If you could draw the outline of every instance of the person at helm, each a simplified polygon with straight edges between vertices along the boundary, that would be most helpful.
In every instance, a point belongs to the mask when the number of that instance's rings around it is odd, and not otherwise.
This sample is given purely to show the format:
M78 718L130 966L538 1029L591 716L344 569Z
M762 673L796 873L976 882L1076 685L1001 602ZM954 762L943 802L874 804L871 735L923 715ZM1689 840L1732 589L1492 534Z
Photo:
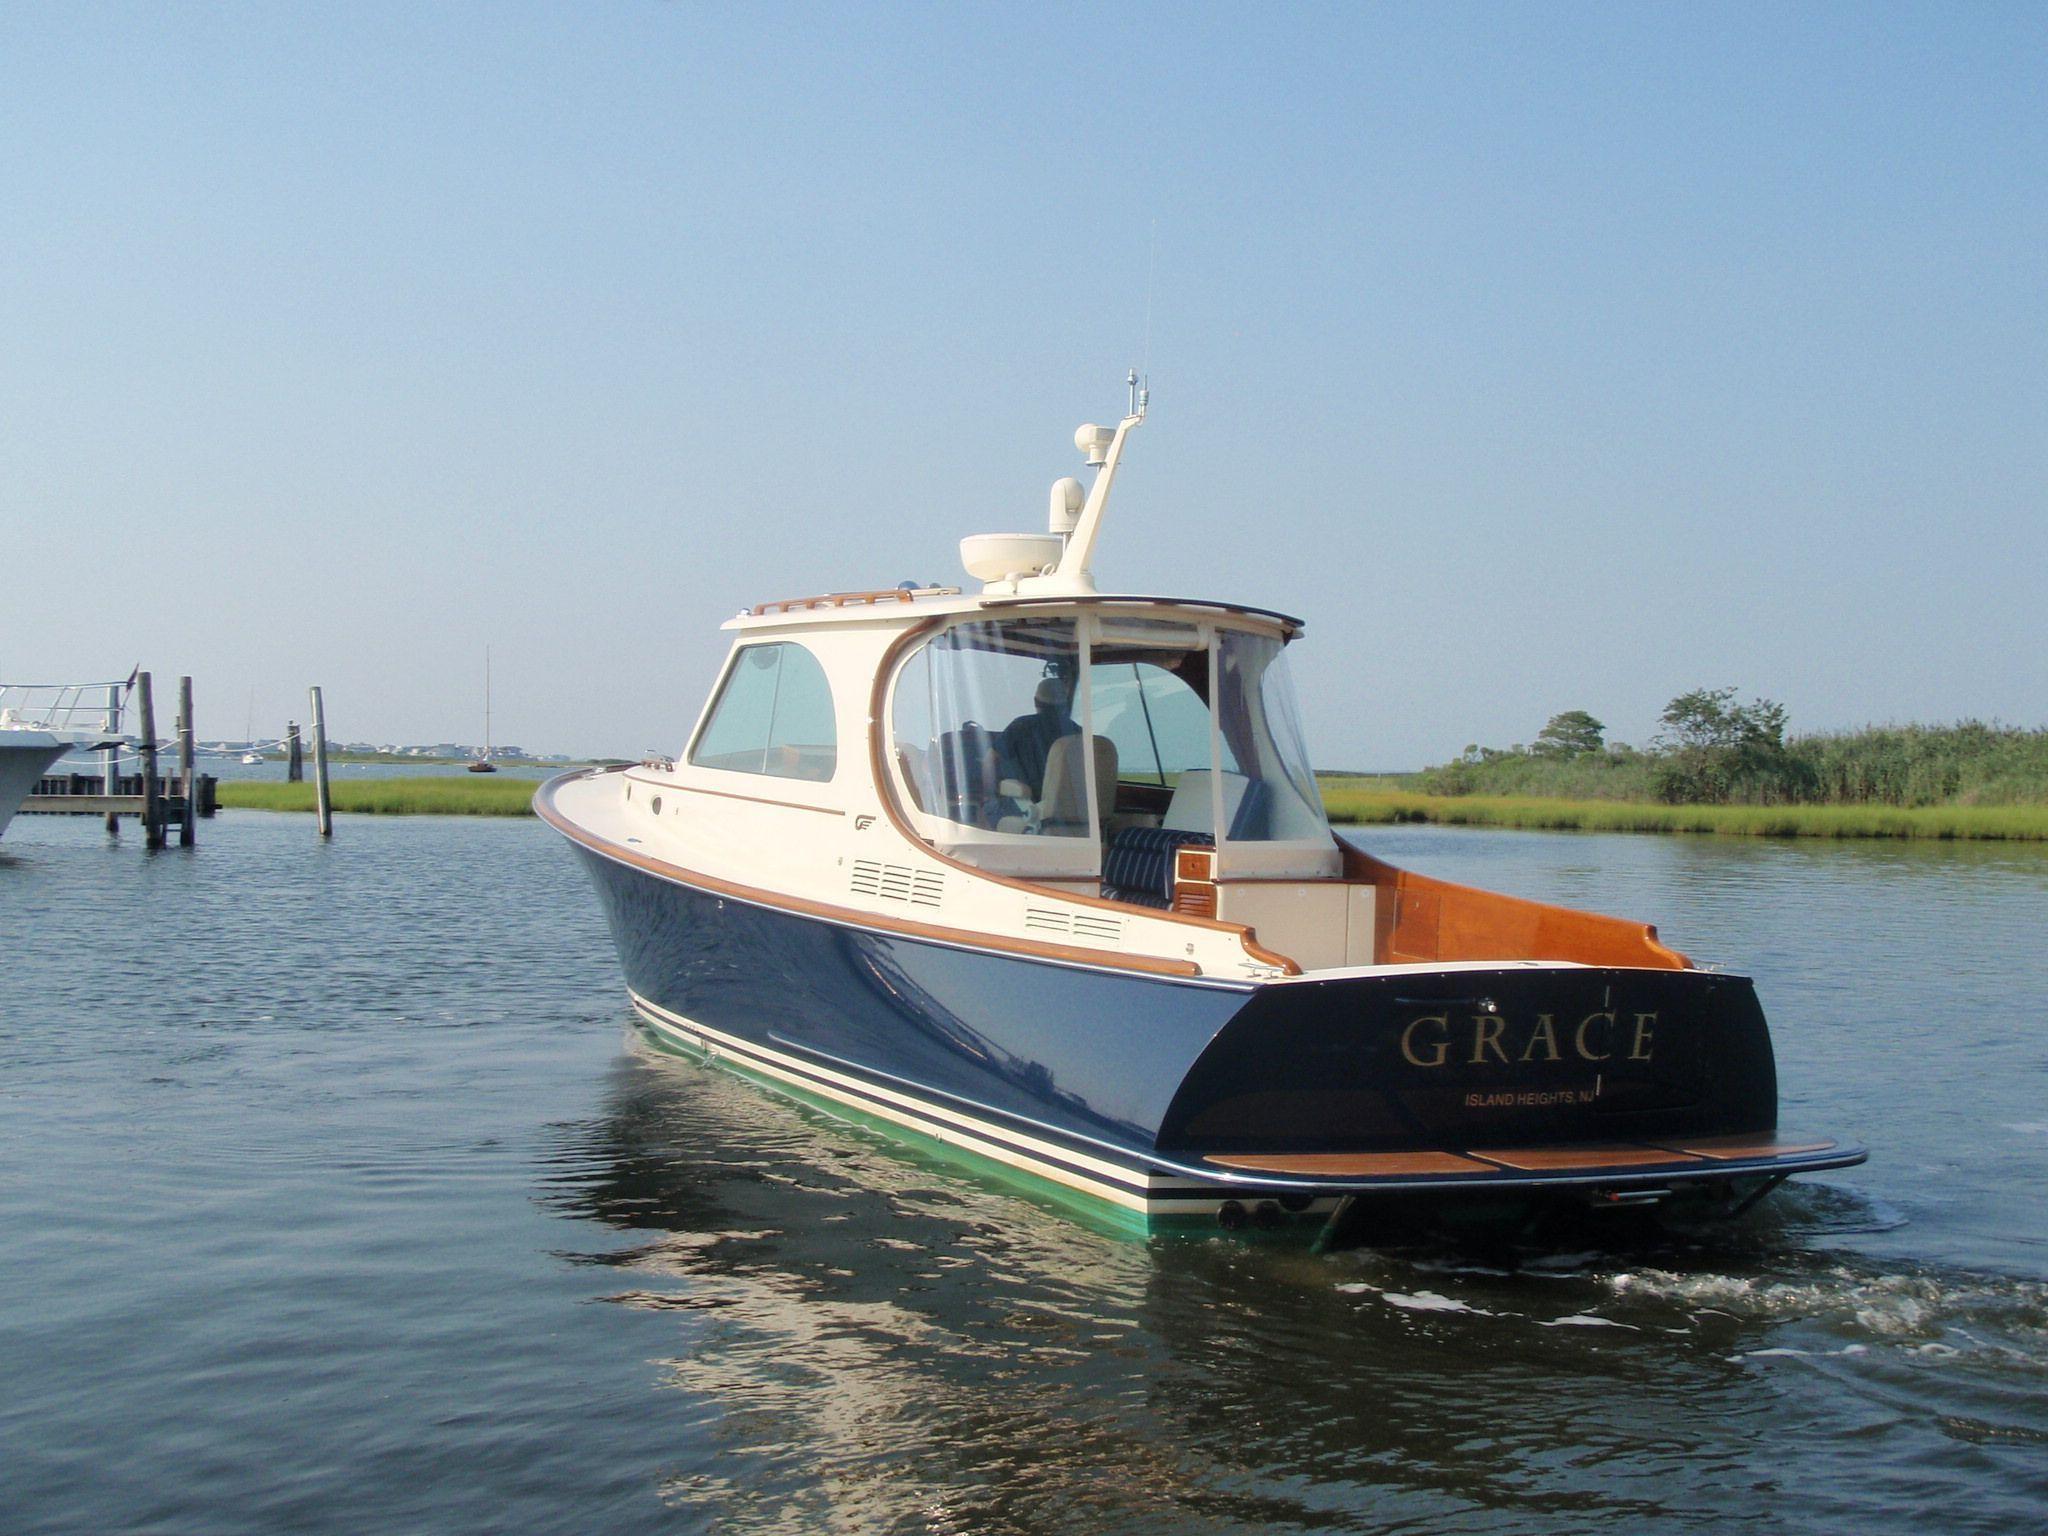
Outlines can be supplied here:
M1047 761L1054 742L1064 736L1078 734L1081 728L1071 714L1072 684L1064 677L1049 674L1036 684L1033 713L1017 717L1001 731L996 741L1004 777L1027 783L1032 800L1042 795Z

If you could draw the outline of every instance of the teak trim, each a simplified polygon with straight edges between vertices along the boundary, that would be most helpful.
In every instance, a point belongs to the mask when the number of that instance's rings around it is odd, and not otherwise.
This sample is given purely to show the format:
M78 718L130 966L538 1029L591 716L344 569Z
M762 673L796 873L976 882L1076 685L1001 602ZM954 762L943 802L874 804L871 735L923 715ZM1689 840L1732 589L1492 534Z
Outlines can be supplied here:
M914 600L912 592L899 588L829 593L806 597L765 602L754 605L750 611L751 616L759 617L772 613L784 613L821 607L834 608L879 603L890 600L908 603Z
M1660 942L1652 925L1524 899L1440 880L1393 866L1341 841L1344 881L1376 888L1374 961L1381 964L1526 959L1563 961L1590 965L1679 970L1694 969L1688 957Z
M1195 962L1129 954L948 928L773 892L712 876L634 850L590 832L569 821L552 803L557 786L583 774L579 772L545 782L535 794L534 809L541 819L573 841L601 855L693 889L743 900L758 905L862 928L934 940L963 947L1178 978L1195 978L1202 974Z
M987 871L946 854L924 839L902 814L886 764L885 748L891 734L884 707L888 687L899 661L909 648L945 625L945 618L933 618L908 628L885 652L878 666L869 704L870 757L876 792L888 820L900 835L944 864L994 884L1126 915L1137 911L1148 917L1234 935L1252 960L1275 967L1288 977L1303 974L1295 960L1258 944L1253 928L1189 914L1141 907L1069 891ZM1140 956L1120 957L1134 963Z
M1171 902L1171 910L1183 914L1212 918L1217 915L1218 893L1214 878L1216 855L1214 848L1184 846L1176 849Z

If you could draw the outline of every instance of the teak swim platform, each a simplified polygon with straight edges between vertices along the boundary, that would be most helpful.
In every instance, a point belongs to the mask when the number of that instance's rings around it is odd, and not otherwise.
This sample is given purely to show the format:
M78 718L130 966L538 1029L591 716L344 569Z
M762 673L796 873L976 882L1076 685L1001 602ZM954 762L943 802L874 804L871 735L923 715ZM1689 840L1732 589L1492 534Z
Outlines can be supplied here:
M1702 1216L1744 1208L1793 1173L1860 1163L1861 1148L1779 1131L1773 1047L1750 980L1696 968L1645 925L1472 889L1395 868L1338 840L1323 817L1286 662L1301 620L1225 601L1100 592L1090 564L1125 443L1145 417L1142 393L1120 425L1076 433L1096 480L1055 483L1047 533L974 536L961 549L980 590L914 585L757 603L725 623L734 643L680 755L558 777L539 789L535 809L571 842L597 884L636 1011L660 1040L1100 1202L1142 1222L1321 1226L1380 1201L1495 1212L1645 1206Z

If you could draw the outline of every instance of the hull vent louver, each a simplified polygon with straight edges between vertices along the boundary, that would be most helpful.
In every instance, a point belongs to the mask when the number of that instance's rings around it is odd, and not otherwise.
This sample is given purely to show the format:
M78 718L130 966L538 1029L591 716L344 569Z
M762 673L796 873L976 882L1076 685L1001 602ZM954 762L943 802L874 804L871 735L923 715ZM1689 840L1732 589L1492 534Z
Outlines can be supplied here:
M1098 942L1121 943L1124 923L1121 918L1088 912L1072 913L1028 906L1023 914L1026 929L1063 934Z
M942 901L945 877L942 871L922 870L870 860L854 860L850 887L855 894L927 907L938 907Z

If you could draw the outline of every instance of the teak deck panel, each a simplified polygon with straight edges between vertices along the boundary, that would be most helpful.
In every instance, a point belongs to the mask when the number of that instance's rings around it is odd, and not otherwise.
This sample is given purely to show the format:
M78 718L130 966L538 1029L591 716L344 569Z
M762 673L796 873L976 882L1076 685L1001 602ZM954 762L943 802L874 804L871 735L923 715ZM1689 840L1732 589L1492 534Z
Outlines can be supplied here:
M1833 1140L1817 1138L1796 1138L1768 1133L1744 1134L1670 1140L1667 1144L1675 1150L1712 1160L1729 1160L1806 1154L1831 1150L1838 1144Z
M1602 1170L1700 1162L1701 1157L1652 1145L1603 1145L1599 1146L1565 1146L1507 1149L1472 1149L1470 1155L1500 1166L1528 1172L1556 1172L1584 1170Z

